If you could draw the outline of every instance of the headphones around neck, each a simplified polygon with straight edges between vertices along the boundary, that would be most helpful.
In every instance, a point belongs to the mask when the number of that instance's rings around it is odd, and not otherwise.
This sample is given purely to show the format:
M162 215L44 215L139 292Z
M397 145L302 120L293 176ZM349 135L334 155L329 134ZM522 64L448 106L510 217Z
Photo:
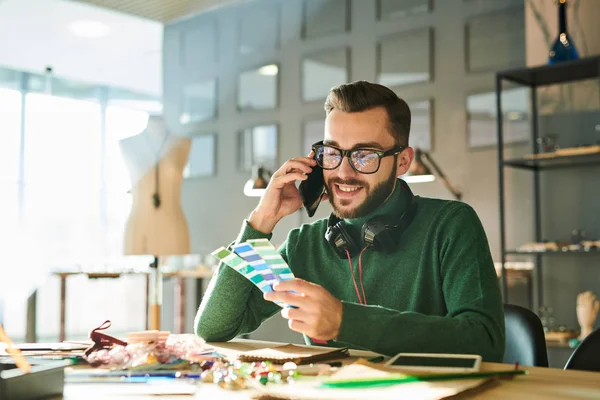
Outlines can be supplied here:
M411 223L417 211L417 203L413 194L408 185L401 181L402 186L409 192L409 202L406 211L400 215L398 219L394 221L392 225L388 224L390 218L383 215L374 217L363 224L360 237L361 242L357 244L344 225L344 221L336 216L332 213L329 218L325 238L341 258L346 259L347 255L346 251L349 251L352 256L360 252L362 248L367 247L386 253L390 253L396 250L401 236Z

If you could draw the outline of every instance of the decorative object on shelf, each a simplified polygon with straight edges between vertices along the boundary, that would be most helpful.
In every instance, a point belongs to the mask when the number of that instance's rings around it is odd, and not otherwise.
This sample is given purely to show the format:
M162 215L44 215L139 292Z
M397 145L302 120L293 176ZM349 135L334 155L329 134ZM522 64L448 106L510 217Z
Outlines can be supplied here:
M574 229L571 233L571 244L579 245L582 243L586 236L586 234L585 230L579 229Z
M583 246L583 250L585 251L600 250L600 240L594 241L589 240L587 241L582 241L581 245Z
M527 252L592 252L600 250L600 240L595 241L593 240L586 240L586 234L585 230L579 229L574 229L571 233L571 242L559 241L548 241L548 240L538 243L527 243L519 247L518 251Z
M259 165L255 165L253 168L252 177L246 183L244 187L244 194L249 197L261 197L265 191L268 185L270 179L271 173L263 167Z
M528 252L539 252L554 251L558 251L560 246L555 242L535 242L531 243L527 243L519 247L517 251Z
M556 142L556 135L547 134L543 136L536 139L536 143L538 147L538 153L543 153L554 152L560 148Z
M452 193L457 200L461 200L463 194L455 188L448 180L445 175L433 159L430 154L416 147L415 152L415 157L407 174L402 177L407 183L415 183L430 182L435 180L437 176L451 193ZM427 164L430 165L434 172L432 174L432 171Z
M592 291L586 291L577 295L577 305L576 309L578 322L580 326L580 334L578 338L580 342L593 331L595 322L600 308L600 302Z
M554 330L556 322L554 315L554 311L552 307L543 305L539 307L539 316L545 333Z
M558 36L550 50L548 64L553 64L566 61L575 60L579 58L579 54L575 45L567 31L567 21L566 12L567 0L558 0L559 31Z
M577 332L569 328L565 325L558 325L555 317L553 308L550 306L541 306L539 309L539 315L544 331L546 341L551 344L561 344L566 345L569 341L577 336Z
M525 243L515 251L525 253L546 253L587 252L595 252L600 251L600 241L581 240L585 232L576 229L572 232L571 243L556 241L551 241L535 242ZM582 232L584 233L578 233L576 232Z

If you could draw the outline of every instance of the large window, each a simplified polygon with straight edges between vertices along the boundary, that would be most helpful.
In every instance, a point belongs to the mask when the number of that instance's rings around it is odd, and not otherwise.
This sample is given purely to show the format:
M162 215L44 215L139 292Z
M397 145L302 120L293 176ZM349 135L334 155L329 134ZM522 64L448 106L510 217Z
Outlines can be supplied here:
M28 229L38 242L45 244L44 251L50 261L64 265L75 263L92 263L122 254L122 232L130 206L128 172L119 149L119 140L140 133L145 128L148 118L147 112L117 107L106 107L106 130L102 132L102 109L99 103L29 93L26 98L25 160L23 213Z
M23 212L28 230L43 247L43 251L49 261L65 265L103 256L98 246L102 237L99 201L101 154L101 122L100 105L96 103L37 94L26 94L25 131L24 195Z
M120 140L140 133L146 128L149 112L140 108L136 109L117 105L118 101L111 102L110 91L104 88L106 96L82 100L61 91L60 96L24 90L0 89L0 240L9 246L5 261L17 285L3 291L5 325L15 339L22 339L25 332L25 300L32 291L43 286L38 304L38 338L52 338L56 333L58 297L53 284L48 287L51 271L57 269L65 270L75 267L86 269L108 268L112 265L124 266L122 239L126 221L131 207L129 174L118 144ZM137 318L131 318L129 307L113 314L112 319L129 321L122 329L140 329L144 314L135 311ZM70 334L80 334L98 321L70 320ZM86 297L86 285L72 285L69 290L71 299ZM75 306L69 302L68 308Z
M0 89L0 121L1 125L0 134L0 182L5 183L17 183L19 175L19 161L21 132L21 102L22 97L20 92L14 90L4 89Z
M8 234L14 227L18 219L18 186L19 178L21 139L21 110L22 96L20 92L14 90L4 89L0 89L0 197L2 201L0 208L0 234L3 231Z

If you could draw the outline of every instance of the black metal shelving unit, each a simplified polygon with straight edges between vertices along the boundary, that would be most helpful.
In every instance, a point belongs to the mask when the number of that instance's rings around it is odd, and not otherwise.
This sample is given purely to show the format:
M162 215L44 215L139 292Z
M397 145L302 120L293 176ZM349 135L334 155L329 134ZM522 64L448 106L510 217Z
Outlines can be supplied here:
M530 68L511 69L497 72L496 77L496 86L498 157L500 223L500 238L502 281L502 290L504 301L508 303L508 287L505 267L507 255L529 255L535 258L535 269L537 289L537 306L543 304L542 257L563 254L600 254L599 250L585 251L560 251L526 252L506 248L505 193L504 168L516 168L528 170L533 173L533 195L535 234L535 242L543 241L542 235L540 197L540 174L546 170L579 167L589 165L600 165L600 153L536 159L529 158L509 159L504 159L503 125L501 95L504 81L518 85L530 87L532 155L538 154L537 140L539 136L538 128L537 89L541 87L558 84L563 84L600 77L600 56L594 56L552 65L546 65Z

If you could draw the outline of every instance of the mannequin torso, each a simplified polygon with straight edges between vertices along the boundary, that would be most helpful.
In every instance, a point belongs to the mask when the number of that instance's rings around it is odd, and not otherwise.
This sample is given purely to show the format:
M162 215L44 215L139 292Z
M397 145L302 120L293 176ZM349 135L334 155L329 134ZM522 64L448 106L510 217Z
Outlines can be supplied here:
M170 255L189 254L190 250L189 230L181 205L181 195L182 173L187 161L191 145L191 139L168 135L161 121L150 119L147 129L140 134L120 141L120 147L128 168L132 184L132 208L125 227L124 255Z

